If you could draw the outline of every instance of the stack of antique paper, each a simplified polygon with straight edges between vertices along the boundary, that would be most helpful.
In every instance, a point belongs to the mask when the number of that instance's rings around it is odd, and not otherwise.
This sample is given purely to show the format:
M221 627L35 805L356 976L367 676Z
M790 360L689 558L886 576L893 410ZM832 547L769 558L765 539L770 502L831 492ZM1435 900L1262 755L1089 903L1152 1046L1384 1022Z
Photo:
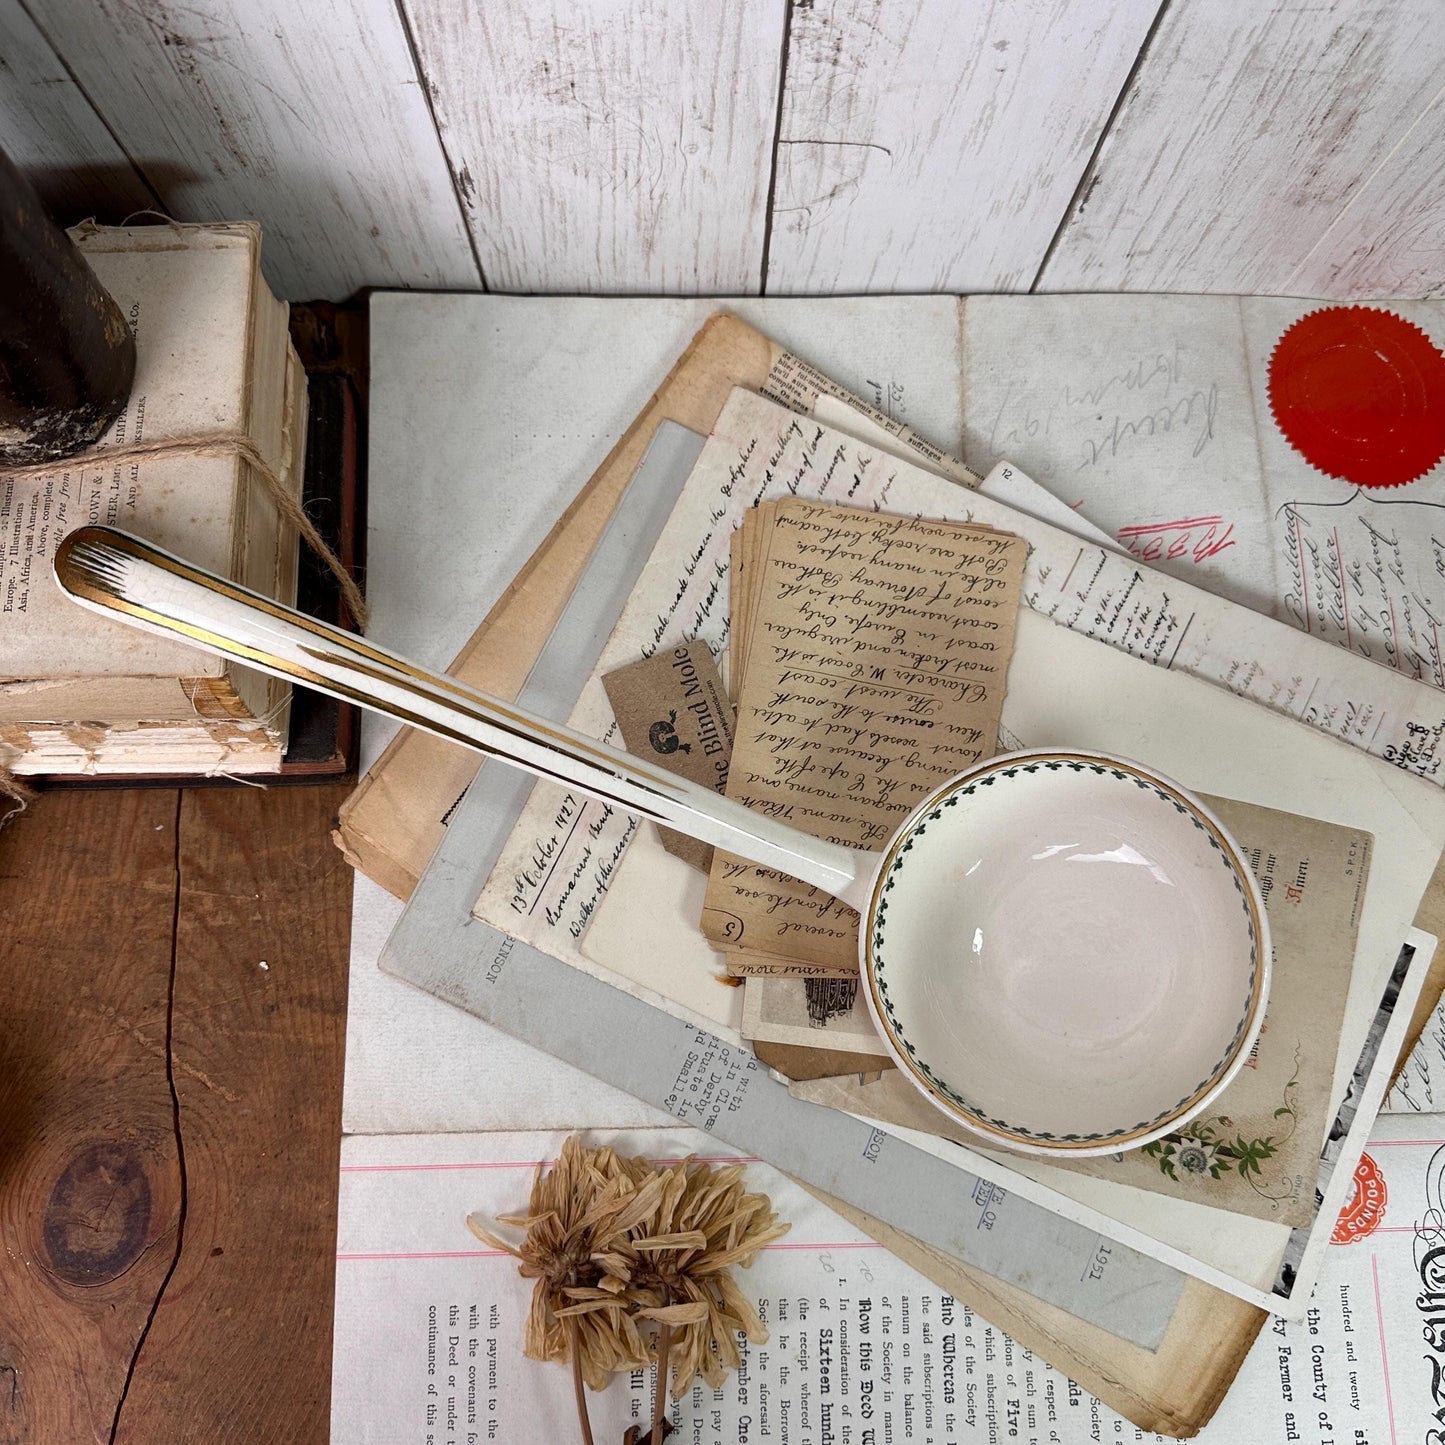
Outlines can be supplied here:
M1280 967L1266 1033L1226 1108L1156 1150L1074 1171L985 1156L948 1138L945 1118L899 1087L861 1010L842 1008L851 981L836 961L791 963L802 930L769 940L766 911L806 905L779 894L734 937L704 909L746 886L721 857L711 879L664 848L652 829L556 788L537 787L474 906L475 917L724 1040L776 1037L829 1058L830 1070L795 1073L794 1093L875 1120L881 1128L994 1181L997 1201L1016 1193L1195 1276L1170 1326L1172 1344L1147 1353L1004 1287L854 1211L873 1232L1131 1415L1185 1433L1209 1414L1262 1319L1238 1300L1300 1316L1365 1123L1373 1113L1404 1024L1426 956L1401 949L1445 842L1445 794L1381 758L1445 716L1445 703L1417 683L1149 570L1074 521L1003 466L976 492L906 438L884 436L826 382L792 392L776 380L779 349L750 332L750 367L732 366L733 392L714 374L690 385L685 408L670 381L619 445L634 450L674 405L708 441L571 720L600 738L613 732L602 676L668 648L704 644L722 659L741 706L728 789L768 801L768 758L783 757L793 778L809 754L778 734L783 659L769 656L761 625L828 627L800 612L849 600L847 576L828 597L763 585L772 559L798 562L775 522L800 505L811 522L831 506L953 525L960 536L1020 538L1023 601L1002 707L977 743L983 751L1060 742L1138 757L1212 799L1244 843L1268 896ZM438 830L456 799L440 785L415 810ZM809 952L845 948L830 916L828 933L807 933ZM374 815L386 800L381 769L359 799ZM459 992L439 964L427 988L455 1000ZM819 707L791 718L805 730L830 711L822 693ZM405 841L394 850L400 873L421 868ZM465 661L483 657L496 626L480 631ZM821 968L839 977L778 977L787 968ZM530 571L493 617L525 599ZM775 706L750 691L769 677ZM749 523L749 512L772 501L780 506ZM849 815L852 831L884 824Z
M728 795L802 830L845 846L877 849L927 791L995 751L1027 546L1016 537L962 524L874 513L792 499L753 508L733 534L729 673L738 704L737 746L729 768ZM858 915L844 904L776 872L724 854L712 863L701 924L703 935L726 957L728 974L745 979L741 1032L765 1060L795 1078L890 1065L858 998ZM850 1018L863 1026L851 1033L840 1022Z
M726 405L599 664L598 674L692 638L726 651L739 705L728 793L850 845L883 840L916 792L998 747L1061 744L1135 756L1217 802L1250 854L1276 923L1278 984L1256 1055L1216 1112L1154 1148L1076 1168L983 1155L891 1070L854 991L854 922L833 901L720 854L707 880L661 848L653 829L555 787L537 786L476 905L476 917L726 1037L745 1037L809 1099L859 1114L1227 1290L1286 1312L1303 1309L1324 1197L1348 1146L1357 1150L1384 1085L1375 1053L1406 975L1400 950L1445 842L1445 793L1313 727L1214 687L1244 651L1265 686L1296 689L1343 708L1366 663L1180 583L1164 585L1132 560L966 489L881 448L737 389ZM953 619L975 618L993 579L1018 620L1011 663L1005 626L997 655L950 645L922 602L946 599ZM976 686L932 690L955 743L928 763L901 719L923 691L910 669ZM886 564L893 539L938 554L922 595L900 606L907 574ZM606 696L595 677L571 721L601 737L612 728ZM1422 689L1381 726L1402 731L1440 700ZM742 1003L728 984L747 972ZM832 977L786 976L811 967Z
M127 408L93 450L45 471L0 477L0 588L7 638L0 678L0 763L17 775L265 773L278 770L286 740L290 685L173 640L154 638L77 608L56 588L49 566L64 534L84 524L107 523L139 534L267 597L295 601L298 535L278 506L277 491L299 496L305 448L307 382L288 336L288 310L261 278L259 227L237 224L80 229L74 238L136 334L138 370Z

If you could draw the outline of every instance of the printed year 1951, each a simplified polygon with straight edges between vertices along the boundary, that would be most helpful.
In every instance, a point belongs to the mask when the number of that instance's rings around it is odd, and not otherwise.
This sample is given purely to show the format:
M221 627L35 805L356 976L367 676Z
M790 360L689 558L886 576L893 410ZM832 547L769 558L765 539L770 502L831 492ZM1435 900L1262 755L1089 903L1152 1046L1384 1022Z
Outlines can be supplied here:
M1087 1270L1087 1278L1091 1280L1098 1280L1102 1278L1111 1253L1111 1246L1101 1245L1096 1248Z

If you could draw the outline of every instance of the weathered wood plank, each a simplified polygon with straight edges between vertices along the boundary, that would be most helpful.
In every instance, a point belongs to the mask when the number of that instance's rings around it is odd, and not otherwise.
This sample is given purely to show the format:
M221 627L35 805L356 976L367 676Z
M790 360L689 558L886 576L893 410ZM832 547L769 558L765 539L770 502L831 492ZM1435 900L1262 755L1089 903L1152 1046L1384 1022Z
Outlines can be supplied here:
M1026 290L1032 282L1157 10L1158 0L1126 0L1103 6L1092 0L996 0L969 6L932 5L926 0L836 0L793 8L789 44L767 283L768 294Z
M25 172L57 219L66 226L92 215L103 222L115 224L134 211L155 206L157 201L18 0L0 0L0 142L11 159Z
M330 842L329 831L346 785L185 792L180 825L180 890L173 1017L174 1072L188 1185L182 1254L140 1353L120 1421L121 1441L169 1440L323 1442L327 1439L339 1143L352 873Z
M178 220L257 219L265 227L264 267L274 289L292 299L341 299L366 285L476 288L479 279L454 190L393 0L118 0L31 0L31 13L138 166Z
M175 896L176 792L158 791L44 794L0 833L0 963L5 1003L0 1033L0 1228L7 1246L0 1255L0 1442L107 1440L138 1341L174 1258L181 1211L181 1181L165 1047Z
M1103 146L1088 188L1041 278L1041 289L1272 293L1299 288L1307 277L1327 283L1338 259L1340 294L1389 294L1394 284L1416 287L1417 267L1407 260L1401 274L1385 258L1403 254L1390 228L1418 237L1433 213L1418 211L1425 165L1436 188L1445 155L1445 132L1416 124L1438 92L1445 63L1445 31L1438 0L1333 0L1325 5L1175 4L1169 8L1124 107ZM1348 225L1334 226L1373 176L1367 208ZM1405 137L1400 164L1379 165Z
M489 286L499 290L591 293L748 294L758 292L783 28L784 0L744 0L724 5L646 0L542 0L526 6L457 5L451 0L404 0L421 65Z
M1287 293L1359 299L1375 297L1445 297L1445 93L1441 94L1345 203L1342 210L1281 287Z

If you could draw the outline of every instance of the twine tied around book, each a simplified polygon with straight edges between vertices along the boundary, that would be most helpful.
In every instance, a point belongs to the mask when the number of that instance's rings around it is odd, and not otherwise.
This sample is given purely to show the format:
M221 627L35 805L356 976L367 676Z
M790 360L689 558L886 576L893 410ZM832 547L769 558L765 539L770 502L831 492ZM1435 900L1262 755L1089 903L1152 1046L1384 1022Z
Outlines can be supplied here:
M0 799L4 799L9 805L0 814L0 828L4 827L14 817L25 811L35 795L33 790L14 776L4 764L0 762Z
M49 473L71 466L106 466L134 459L194 455L216 456L235 455L248 463L276 505L280 514L297 528L301 538L337 580L343 602L358 626L364 629L369 614L361 591L336 554L326 543L296 498L283 484L250 437L238 433L200 435L92 449L68 458L0 468L0 480ZM0 760L0 798L12 805L0 814L0 828L24 811L35 792L22 782Z
M349 613L362 630L367 622L367 607L359 587L306 514L299 500L286 488L251 438L241 433L227 434L206 434L92 449L64 459L0 468L0 479L42 474L77 465L106 467L124 461L193 455L213 456L236 455L246 462L262 482L281 515L295 527L306 544L334 576Z

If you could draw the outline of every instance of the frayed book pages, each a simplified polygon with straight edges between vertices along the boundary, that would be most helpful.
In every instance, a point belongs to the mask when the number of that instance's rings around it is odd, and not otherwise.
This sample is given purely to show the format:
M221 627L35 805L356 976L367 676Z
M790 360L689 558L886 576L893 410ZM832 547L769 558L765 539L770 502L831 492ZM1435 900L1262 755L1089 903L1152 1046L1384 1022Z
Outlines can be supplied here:
M276 489L299 496L306 432L306 381L288 336L288 307L271 293L259 271L260 231L254 224L79 228L74 239L120 307L137 338L138 370L127 408L95 449L46 470L0 475L0 602L7 624L4 662L0 664L0 762L15 775L262 772L278 770L287 737L290 685L175 641L159 639L79 611L55 588L49 565L62 536L79 525L102 523L134 531L265 596L293 603L297 576L297 531L281 514Z

